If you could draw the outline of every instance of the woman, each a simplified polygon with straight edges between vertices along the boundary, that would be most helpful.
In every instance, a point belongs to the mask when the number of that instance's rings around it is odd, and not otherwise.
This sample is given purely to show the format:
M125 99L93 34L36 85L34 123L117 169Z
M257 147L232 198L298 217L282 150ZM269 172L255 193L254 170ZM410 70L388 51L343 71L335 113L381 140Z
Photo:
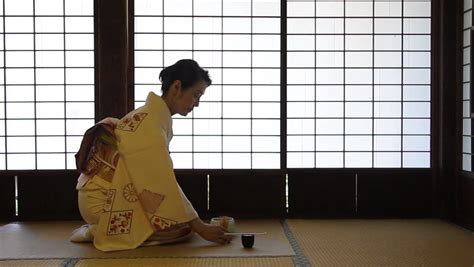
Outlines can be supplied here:
M223 227L207 224L202 221L176 182L168 147L172 136L172 115L177 113L185 116L199 105L200 98L211 83L208 72L204 70L193 60L181 60L162 70L160 74L162 85L162 97L150 92L147 98L145 105L131 112L121 119L107 118L86 132L79 152L76 156L78 168L81 172L78 182L79 208L82 216L88 224L76 230L71 238L73 242L92 241L97 248L104 251L131 249L144 245L174 242L187 238L194 231L204 239L222 244L229 243L231 238Z

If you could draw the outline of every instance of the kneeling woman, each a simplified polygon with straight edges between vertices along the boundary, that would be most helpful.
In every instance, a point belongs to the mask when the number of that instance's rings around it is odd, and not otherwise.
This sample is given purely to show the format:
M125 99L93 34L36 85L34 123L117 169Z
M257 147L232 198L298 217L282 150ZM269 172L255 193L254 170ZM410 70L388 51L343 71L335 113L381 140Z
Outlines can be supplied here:
M211 83L208 72L204 70L193 60L182 60L162 70L160 77L162 84L162 97L150 92L147 98L145 105L131 112L121 119L108 118L100 122L86 132L79 152L76 157L78 168L81 172L78 182L79 207L82 217L88 224L75 230L71 238L73 242L93 241L96 248L105 251L132 249L139 246L175 242L185 239L195 232L208 241L224 244L231 240L223 227L207 224L202 221L182 191L176 180L171 159L169 155L169 143L172 137L172 115L177 113L185 116L199 105L200 98Z

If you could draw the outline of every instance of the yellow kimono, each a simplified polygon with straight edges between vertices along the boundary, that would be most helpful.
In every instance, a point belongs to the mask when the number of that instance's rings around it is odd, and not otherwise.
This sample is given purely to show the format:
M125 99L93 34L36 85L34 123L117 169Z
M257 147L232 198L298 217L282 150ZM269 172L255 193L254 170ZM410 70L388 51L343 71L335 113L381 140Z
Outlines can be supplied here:
M187 226L186 230L182 234L189 234L190 229L187 223L198 217L196 212L182 191L175 178L172 161L169 154L169 143L172 137L172 120L170 112L166 104L160 96L150 92L144 106L129 113L119 121L114 131L116 140L116 147L119 156L115 166L107 165L93 177L101 176L103 180L107 180L107 173L112 173L113 177L110 182L102 212L93 234L95 247L103 251L109 251L131 249L138 247L148 240L152 240L161 233L166 237L167 233Z

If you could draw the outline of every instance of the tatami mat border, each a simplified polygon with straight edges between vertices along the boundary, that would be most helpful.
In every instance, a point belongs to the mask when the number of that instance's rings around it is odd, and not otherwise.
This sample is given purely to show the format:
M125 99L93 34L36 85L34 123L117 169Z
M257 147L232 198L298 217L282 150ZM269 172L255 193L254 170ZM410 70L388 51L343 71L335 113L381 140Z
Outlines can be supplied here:
M294 265L296 266L311 266L311 265L300 246L297 240L294 236L286 220L281 220L281 223L285 234L295 253L295 256L292 257Z
M68 258L64 260L59 266L60 267L73 267L82 259L76 258Z
M453 226L466 232L474 235L474 231L470 229L466 228L461 225L459 225L450 221L446 220L442 220L442 221L447 223Z

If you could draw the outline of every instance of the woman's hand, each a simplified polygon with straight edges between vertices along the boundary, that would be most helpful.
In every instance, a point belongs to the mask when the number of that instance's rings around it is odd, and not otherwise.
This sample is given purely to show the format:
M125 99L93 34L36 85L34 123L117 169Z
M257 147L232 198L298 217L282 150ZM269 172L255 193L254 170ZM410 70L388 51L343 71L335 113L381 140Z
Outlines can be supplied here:
M204 226L201 231L202 232L198 232L199 235L206 240L222 244L227 244L231 242L232 236L228 235L225 235L226 231L222 226L218 225L216 225L204 224Z
M231 242L232 236L224 234L227 232L225 228L219 225L213 225L202 222L199 218L198 218L190 222L192 229L197 233L203 238L209 241L221 244L227 244Z

